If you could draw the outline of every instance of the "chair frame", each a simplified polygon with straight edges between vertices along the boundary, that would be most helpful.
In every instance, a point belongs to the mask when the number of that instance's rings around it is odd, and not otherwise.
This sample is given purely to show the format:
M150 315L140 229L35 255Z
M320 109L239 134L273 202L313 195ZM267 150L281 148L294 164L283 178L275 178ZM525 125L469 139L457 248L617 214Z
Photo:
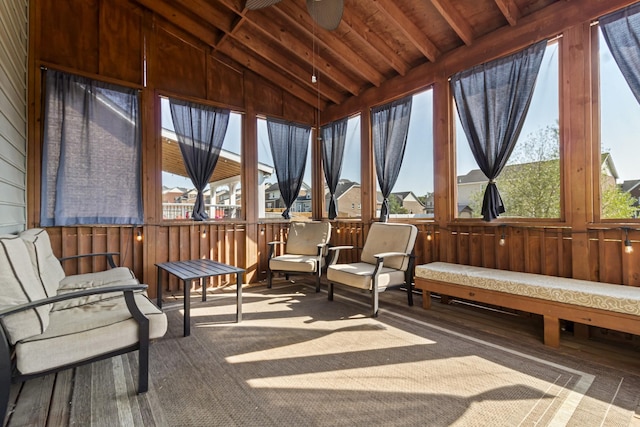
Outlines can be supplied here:
M379 308L379 301L378 278L380 272L384 264L384 259L392 257L409 257L409 263L405 272L405 282L401 284L388 286L386 289L398 288L407 285L407 291L408 305L413 307L413 273L415 261L415 252L413 249L411 253L397 252L390 252L375 254L376 264L371 276L372 285L371 294L371 298L372 310L371 314L374 318L378 316ZM354 249L354 246L337 246L328 248L334 253L330 264L326 267L328 268L332 265L336 264L340 250L349 249ZM328 300L333 301L334 282L329 281L328 294Z
M149 340L149 320L138 307L134 298L134 292L143 291L147 289L146 283L136 285L118 285L79 290L41 299L6 309L0 311L0 319L13 314L46 305L76 298L113 292L123 292L125 301L128 309L134 319L138 324L138 343L90 358L52 368L48 370L36 373L23 375L17 369L15 361L12 355L12 348L3 327L0 327L0 420L5 420L9 402L11 384L21 382L94 362L138 350L139 367L138 384L138 393L148 392Z

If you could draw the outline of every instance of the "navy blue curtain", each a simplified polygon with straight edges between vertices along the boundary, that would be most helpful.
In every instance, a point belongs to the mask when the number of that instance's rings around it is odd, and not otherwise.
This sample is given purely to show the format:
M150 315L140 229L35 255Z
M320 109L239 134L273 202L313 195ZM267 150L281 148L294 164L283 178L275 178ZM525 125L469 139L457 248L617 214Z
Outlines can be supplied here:
M405 151L412 105L412 97L410 96L372 109L371 115L372 127L372 135L375 158L376 174L383 198L380 216L380 222L387 222L389 217L389 197L398 177Z
M495 182L511 155L523 125L531 100L536 80L547 43L543 40L515 54L473 67L453 75L451 79L451 85L459 116L474 157L479 167L489 180L484 196L481 213L485 221L491 221L506 211Z
M270 118L267 118L268 133L271 151L280 192L285 204L285 210L281 215L286 219L290 219L290 210L296 199L302 185L309 143L311 127L297 124L292 122Z
M637 100L640 104L640 2L602 17L598 20L606 42L614 58Z
M175 99L169 99L172 118L186 170L197 191L197 195L193 211L192 218L197 221L202 221L209 218L204 201L203 191L212 175L217 163L229 122L230 110L197 104Z
M141 191L141 141L139 99L138 90L119 86L53 70L47 70L45 74L44 130L41 194L42 204L40 226L63 226L81 224L143 224L143 215Z
M321 127L321 131L323 152L323 166L325 177L330 195L328 210L328 215L329 219L336 219L338 212L337 201L335 195L341 173L345 147L348 118L344 118L333 122Z

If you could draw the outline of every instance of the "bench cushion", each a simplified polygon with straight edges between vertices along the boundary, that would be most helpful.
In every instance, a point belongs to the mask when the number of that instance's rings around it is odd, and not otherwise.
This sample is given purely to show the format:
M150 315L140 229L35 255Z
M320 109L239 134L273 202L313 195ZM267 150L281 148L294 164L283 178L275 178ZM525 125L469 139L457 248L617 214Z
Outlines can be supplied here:
M0 235L0 310L41 299L46 298L44 285L37 276L32 266L31 259L24 241L16 235ZM45 331L49 323L49 312L51 307L47 305L8 316L2 319L3 324L11 345L20 340L40 334Z
M19 342L15 349L18 370L23 374L30 374L40 372L55 367L79 361L133 345L138 342L138 325L129 312L124 298L120 297L72 307L68 309L50 312L50 325L44 333ZM162 337L167 329L167 317L144 295L139 293L135 295L136 304L149 320L149 329L150 339Z
M628 286L583 280L479 267L441 262L435 262L415 267L415 276L424 279L473 287L569 304L640 316L640 288Z
M49 297L56 295L61 280L65 277L65 273L58 259L53 253L49 236L45 229L39 228L33 228L21 232L19 236L23 239L28 249L33 268L40 276L46 292Z

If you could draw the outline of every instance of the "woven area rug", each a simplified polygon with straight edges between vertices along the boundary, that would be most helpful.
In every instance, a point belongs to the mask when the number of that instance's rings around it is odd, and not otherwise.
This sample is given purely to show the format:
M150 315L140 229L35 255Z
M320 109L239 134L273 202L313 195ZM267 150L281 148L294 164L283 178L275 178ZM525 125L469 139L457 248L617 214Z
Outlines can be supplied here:
M337 296L334 302L327 301L325 292L316 294L310 286L291 284L272 288L251 288L244 291L243 322L235 323L235 293L210 295L207 302L194 301L191 307L191 337L182 337L182 304L168 304L169 330L164 338L153 343L151 349L151 397L160 405L166 425L175 426L372 426L630 426L639 420L633 416L640 398L640 378L590 363L564 357L543 348L531 352L501 338L484 336L428 321L428 317L384 306L376 320L369 317L368 299L366 295Z

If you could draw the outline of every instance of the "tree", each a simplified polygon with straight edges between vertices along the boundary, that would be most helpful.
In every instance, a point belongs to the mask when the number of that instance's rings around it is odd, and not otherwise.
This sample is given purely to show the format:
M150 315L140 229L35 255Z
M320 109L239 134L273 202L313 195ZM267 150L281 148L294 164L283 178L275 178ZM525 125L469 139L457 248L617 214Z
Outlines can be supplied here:
M408 213L407 209L403 207L400 199L396 196L392 194L392 195L389 196L389 213L392 214L406 214Z
M507 164L496 182L505 206L505 216L514 217L539 218L559 218L561 210L560 179L559 128L557 124L547 126L529 135L524 139L518 142ZM605 185L606 179L601 179L602 186L601 197L602 214L604 218L631 218L635 210L633 206L633 197L622 191L618 185ZM470 204L475 216L479 217L484 193L484 185L482 190L472 195Z

